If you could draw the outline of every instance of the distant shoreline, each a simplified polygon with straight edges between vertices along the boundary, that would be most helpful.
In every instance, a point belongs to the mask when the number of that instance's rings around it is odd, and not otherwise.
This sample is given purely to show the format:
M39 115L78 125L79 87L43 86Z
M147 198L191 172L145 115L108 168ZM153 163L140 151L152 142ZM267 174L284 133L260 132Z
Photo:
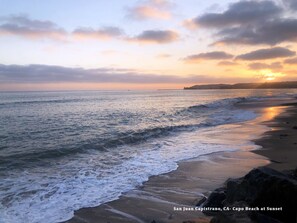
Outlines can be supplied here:
M189 87L184 87L184 90L201 90L220 89L292 89L297 88L297 81L292 81L288 82L275 82L255 83L247 83L227 84L214 84L200 85L196 85Z

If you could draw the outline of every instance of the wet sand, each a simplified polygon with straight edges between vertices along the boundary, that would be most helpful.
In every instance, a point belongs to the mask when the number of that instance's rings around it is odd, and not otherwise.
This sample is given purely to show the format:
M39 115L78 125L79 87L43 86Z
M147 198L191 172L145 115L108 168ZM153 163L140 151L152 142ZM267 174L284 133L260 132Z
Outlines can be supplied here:
M195 207L199 200L206 196L213 190L219 186L229 177L238 177L246 173L255 166L263 166L269 162L261 156L248 152L225 152L199 157L199 158L180 163L177 170L169 173L152 177L141 187L122 195L120 199L97 207L81 209L75 213L75 217L68 222L124 222L154 222L182 222L185 220L190 220L200 222L209 222L210 218L205 216L199 211L175 211L179 208Z
M269 104L243 105L248 109L252 109L262 114L262 116L251 122L245 123L246 127L242 129L239 124L233 125L240 130L237 135L231 135L226 132L215 137L232 139L237 140L244 134L252 134L254 128L254 135L250 137L252 138L264 132L257 123L264 122L269 128L266 127L266 132L261 139L255 140L255 142L264 148L252 151L249 147L240 151L230 152L220 152L206 155L179 163L178 169L172 172L152 177L140 187L128 192L124 194L117 200L92 208L84 208L75 212L75 216L67 222L80 223L86 222L113 223L130 223L137 222L141 223L190 222L209 222L210 218L202 214L200 211L190 210L182 211L185 209L195 208L195 205L204 197L209 195L211 191L221 186L229 178L235 178L243 176L252 169L256 167L267 165L279 170L296 168L297 152L295 143L297 130L293 128L296 124L297 106L280 106L281 102L272 102ZM272 160L271 164L268 160Z
M264 147L260 150L253 151L255 153L267 157L272 161L268 166L272 168L280 171L287 170L291 170L297 168L297 104L293 105L286 106L286 112L282 113L276 118L272 120L264 123L270 127L270 131L266 132L263 137L255 141L255 143Z

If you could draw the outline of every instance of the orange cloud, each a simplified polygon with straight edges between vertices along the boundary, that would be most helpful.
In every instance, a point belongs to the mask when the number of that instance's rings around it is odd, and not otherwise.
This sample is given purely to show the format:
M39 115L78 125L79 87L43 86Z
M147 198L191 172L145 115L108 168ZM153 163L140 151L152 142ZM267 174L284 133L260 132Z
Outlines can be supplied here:
M293 57L295 58L286 59L284 62L285 64L296 65L297 65L297 57Z
M217 64L220 66L234 66L238 65L238 63L231 61L222 61Z
M251 63L248 65L249 69L254 70L272 70L276 71L284 69L283 68L282 64L280 62L276 62L269 64L265 63L261 63L257 62L258 63Z
M182 26L186 28L186 29L193 30L197 29L199 27L198 24L197 24L191 19L186 19L188 20L184 20L182 23Z
M171 13L167 11L159 9L154 7L148 6L140 6L132 9L131 12L130 12L132 16L131 17L138 19L151 19L149 18L156 19L167 20L171 18Z
M162 20L166 20L171 19L172 15L170 9L171 11L172 5L169 1L165 0L147 0L133 7L128 9L128 17L137 20L153 19Z

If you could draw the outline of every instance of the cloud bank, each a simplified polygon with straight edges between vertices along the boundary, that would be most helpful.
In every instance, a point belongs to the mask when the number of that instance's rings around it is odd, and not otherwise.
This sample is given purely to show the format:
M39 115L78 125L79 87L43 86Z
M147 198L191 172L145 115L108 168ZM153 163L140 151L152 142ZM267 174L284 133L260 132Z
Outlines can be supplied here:
M228 82L234 82L238 81L238 78L219 77L211 77L207 75L191 75L186 77L182 77L177 75L166 75L142 73L129 69L120 69L102 68L94 69L72 68L59 66L39 65L28 65L24 66L18 65L6 65L0 64L0 82L12 84L19 83L67 83L122 83L146 84L167 83L183 83L187 84L200 83L198 82L205 83Z

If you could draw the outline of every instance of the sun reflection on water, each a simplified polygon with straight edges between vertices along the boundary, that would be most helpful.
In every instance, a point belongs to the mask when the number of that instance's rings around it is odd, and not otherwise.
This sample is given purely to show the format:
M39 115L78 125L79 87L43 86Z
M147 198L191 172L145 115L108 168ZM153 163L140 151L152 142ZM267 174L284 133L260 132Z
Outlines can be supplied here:
M263 119L266 121L273 119L279 114L280 114L283 107L279 106L276 107L276 106L272 107L268 107L263 109L264 113L263 111Z

